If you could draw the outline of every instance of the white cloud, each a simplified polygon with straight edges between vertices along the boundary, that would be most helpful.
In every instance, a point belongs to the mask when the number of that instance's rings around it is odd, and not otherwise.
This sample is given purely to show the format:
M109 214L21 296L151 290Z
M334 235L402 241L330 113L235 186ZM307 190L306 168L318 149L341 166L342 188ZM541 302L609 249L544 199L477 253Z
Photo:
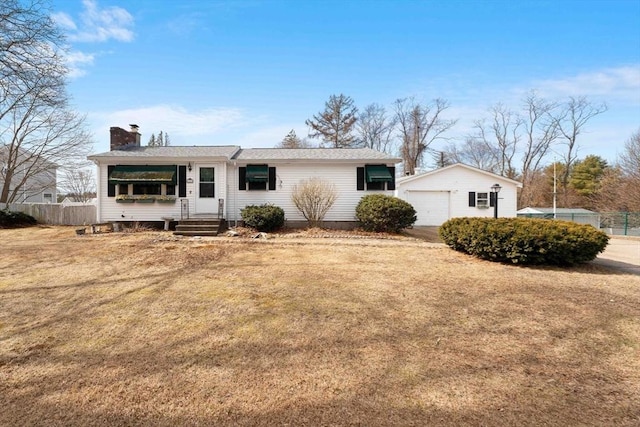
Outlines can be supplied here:
M86 71L81 66L93 65L95 54L89 54L78 51L71 51L66 54L66 61L70 71L69 73L69 77L74 78L80 77L86 74Z
M603 98L609 100L618 100L629 101L636 104L640 104L640 64L636 65L610 68L559 79L551 79L534 82L534 86L539 90L541 95L554 98L566 96L583 96Z
M211 108L198 111L189 111L183 107L170 105L157 105L142 108L123 110L106 114L103 119L111 126L120 126L124 124L135 123L141 127L141 131L157 132L161 130L186 136L199 136L212 134L232 126L236 126L243 118L242 112L235 108Z
M73 42L103 42L113 39L118 41L127 42L132 41L134 37L134 33L132 29L134 22L133 16L126 10L116 6L100 8L96 0L83 0L84 11L80 14L80 24L76 24L70 16L64 13L57 13L51 16L60 26L70 31L68 39Z
M72 30L76 30L77 26L73 20L68 14L61 12L55 13L50 16L56 24L65 29Z
M128 125L134 123L140 126L140 131L142 135L142 143L146 144L152 133L156 134L161 131L168 133L173 145L231 145L235 143L225 136L227 132L232 131L248 123L243 112L236 108L211 108L194 111L190 111L180 106L162 104L152 106L108 112L98 112L90 113L88 118L91 123L96 143L95 150L101 152L109 150L109 128L115 126L128 129Z

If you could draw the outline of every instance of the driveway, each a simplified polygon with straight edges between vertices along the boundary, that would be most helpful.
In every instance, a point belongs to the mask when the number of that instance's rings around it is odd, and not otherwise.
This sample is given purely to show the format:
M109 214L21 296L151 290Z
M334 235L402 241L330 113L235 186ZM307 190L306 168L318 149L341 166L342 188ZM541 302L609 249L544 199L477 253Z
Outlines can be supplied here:
M597 257L593 262L595 264L605 266L621 272L640 275L640 239L636 238L630 238L612 237L609 241L608 245L604 252Z

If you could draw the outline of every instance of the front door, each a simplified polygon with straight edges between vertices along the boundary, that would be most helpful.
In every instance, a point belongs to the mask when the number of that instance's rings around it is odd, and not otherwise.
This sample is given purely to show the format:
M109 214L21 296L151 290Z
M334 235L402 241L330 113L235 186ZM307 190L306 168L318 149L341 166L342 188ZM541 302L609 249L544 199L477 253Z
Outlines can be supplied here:
M196 201L196 214L217 214L218 208L218 196L216 186L216 169L214 166L202 165L198 165L197 170Z

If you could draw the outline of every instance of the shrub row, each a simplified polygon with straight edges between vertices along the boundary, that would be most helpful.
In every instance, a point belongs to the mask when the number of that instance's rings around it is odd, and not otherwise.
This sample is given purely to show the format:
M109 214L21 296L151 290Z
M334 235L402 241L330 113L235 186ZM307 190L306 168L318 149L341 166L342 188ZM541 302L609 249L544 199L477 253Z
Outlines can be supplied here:
M249 205L241 210L241 216L244 224L263 232L269 232L281 228L284 224L285 218L285 214L283 209L277 206L269 204L265 204L261 205Z
M396 233L405 228L412 226L417 219L416 212L412 205L405 201L398 198L381 194L373 194L362 197L356 208L356 216L362 228L368 231L383 232L392 232Z
M607 235L591 226L564 221L518 218L453 218L444 223L439 230L440 237L452 249L470 254L486 260L532 265L574 265L592 260L605 249L609 239Z
M0 211L0 228L13 228L24 227L34 225L37 223L37 220L33 217L27 214L20 212L15 212L5 209Z

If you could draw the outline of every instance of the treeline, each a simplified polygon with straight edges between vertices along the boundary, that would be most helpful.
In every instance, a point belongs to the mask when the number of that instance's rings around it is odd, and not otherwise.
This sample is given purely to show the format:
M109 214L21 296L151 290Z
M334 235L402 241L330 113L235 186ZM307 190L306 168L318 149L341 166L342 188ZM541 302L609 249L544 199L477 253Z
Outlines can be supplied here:
M640 131L630 137L615 164L611 165L598 156L587 156L581 159L578 155L580 138L591 119L607 111L607 105L594 103L584 97L572 97L562 100L544 99L532 91L524 96L516 109L500 103L490 107L484 116L474 120L471 132L459 139L451 138L451 131L459 120L446 115L450 102L440 98L424 103L412 97L397 100L388 108L374 102L359 111L352 98L343 94L331 95L324 108L305 122L309 129L307 137L301 138L292 130L277 147L290 148L327 147L338 148L367 147L402 157L404 174L412 175L427 167L440 167L459 162L523 182L523 188L518 197L518 206L550 206L555 193L558 207L581 207L604 210L623 210L640 211L639 189L640 185L639 139ZM437 140L444 141L440 147L433 147Z

